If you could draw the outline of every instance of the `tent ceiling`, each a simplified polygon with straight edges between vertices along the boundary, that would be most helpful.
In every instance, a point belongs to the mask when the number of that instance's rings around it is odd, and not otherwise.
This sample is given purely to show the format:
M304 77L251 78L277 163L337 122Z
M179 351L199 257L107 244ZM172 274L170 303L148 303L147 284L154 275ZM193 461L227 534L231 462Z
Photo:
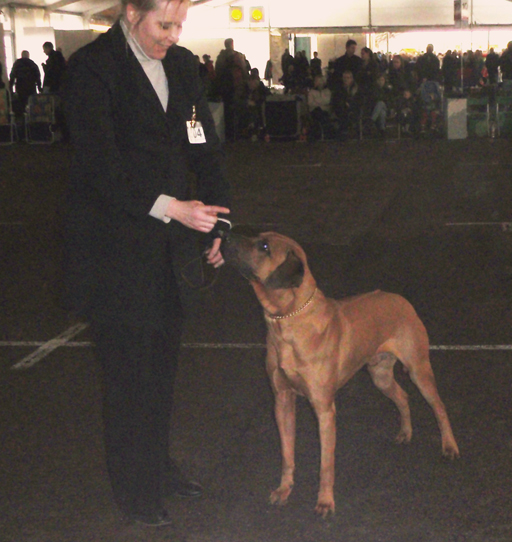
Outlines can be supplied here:
M115 17L118 12L117 8L120 3L120 0L26 0L0 0L0 9L5 6L22 7L40 7L52 11L68 13L89 16L99 14ZM217 0L197 0L190 3L198 5L213 2ZM222 3L227 3L225 0Z
M51 11L78 15L82 15L88 18L96 18L112 22L118 17L120 0L0 0L0 10L4 7L17 7L21 8L34 7L39 7ZM218 7L224 5L236 3L236 0L191 0L191 6L198 6L207 4L211 7ZM322 31L327 33L339 30L333 27L318 29L310 29L314 31ZM299 29L282 27L283 29L292 32ZM508 2L512 2L512 0L507 0ZM347 31L346 27L343 31Z

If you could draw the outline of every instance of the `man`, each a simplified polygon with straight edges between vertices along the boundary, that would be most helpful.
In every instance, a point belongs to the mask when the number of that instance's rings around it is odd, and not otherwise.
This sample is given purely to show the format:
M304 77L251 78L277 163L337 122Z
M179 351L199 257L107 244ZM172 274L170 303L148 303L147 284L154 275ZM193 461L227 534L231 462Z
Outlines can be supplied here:
M485 66L487 70L490 85L491 84L497 84L498 80L498 74L500 59L499 55L494 51L494 48L490 48L485 60Z
M41 63L44 71L43 93L54 93L58 91L60 87L63 74L66 68L66 63L61 51L55 51L52 42L45 42L43 45L43 50L48 58L46 63Z
M507 48L502 54L500 58L500 66L502 77L503 87L508 90L512 90L512 41L509 41L507 47Z
M41 78L40 71L36 63L30 59L30 55L28 51L24 50L21 54L21 58L16 60L12 68L10 75L9 84L11 92L15 91L18 99L21 112L24 110L28 102L29 97L38 91L42 92Z
M426 53L419 57L416 65L416 69L420 83L428 81L433 81L438 82L440 73L440 62L438 57L434 53L434 48L432 44L428 44Z
M333 68L330 79L328 82L329 89L333 90L341 88L343 79L343 73L346 71L350 71L355 79L362 65L362 59L355 54L357 44L355 40L349 39L346 43L346 50L345 54L335 60L333 64Z
M230 141L234 140L236 131L235 122L237 109L244 101L248 76L248 71L245 56L241 53L234 50L234 42L232 38L227 38L224 43L225 49L221 50L216 60L215 69L219 92L221 94L225 109L225 123L226 139Z
M322 62L320 58L318 56L318 52L314 51L314 57L311 61L310 65L311 71L311 75L313 79L317 76L321 76L322 74Z

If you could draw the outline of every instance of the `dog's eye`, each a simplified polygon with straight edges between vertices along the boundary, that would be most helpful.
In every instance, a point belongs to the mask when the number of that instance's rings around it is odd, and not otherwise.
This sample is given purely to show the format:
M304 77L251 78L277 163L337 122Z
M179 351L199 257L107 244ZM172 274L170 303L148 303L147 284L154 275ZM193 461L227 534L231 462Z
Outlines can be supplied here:
M261 240L258 247L259 249L260 250L269 254L270 254L270 247L267 241L265 240Z

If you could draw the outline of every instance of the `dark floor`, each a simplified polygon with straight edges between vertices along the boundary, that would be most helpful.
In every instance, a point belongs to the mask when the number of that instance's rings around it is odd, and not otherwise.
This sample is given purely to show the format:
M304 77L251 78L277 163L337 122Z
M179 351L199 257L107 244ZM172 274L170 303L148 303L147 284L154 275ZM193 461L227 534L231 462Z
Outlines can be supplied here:
M234 187L233 219L239 226L278 231L296 238L306 249L314 275L325 293L337 297L379 288L404 294L414 305L429 330L438 387L448 409L462 456L455 464L441 460L440 437L431 411L402 370L396 374L410 395L414 434L411 446L401 447L392 443L399 426L396 408L374 388L363 370L337 395L338 433L336 456L336 516L324 521L313 515L318 482L319 450L316 421L306 401L298 401L296 486L287 507L268 506L269 492L279 484L279 441L273 417L272 399L264 368L264 321L250 286L231 269L223 268L213 288L200 299L192 298L177 387L177 404L174 414L172 455L207 488L204 497L196 501L175 499L168 502L175 523L170 527L150 529L122 523L112 502L103 459L100 416L100 378L86 328L71 337L76 322L55 304L59 289L59 245L57 229L70 152L66 145L0 147L0 443L0 542L428 542L512 542L512 415L510 385L512 378L511 302L512 286L512 156L510 139L461 141L425 140L262 144L238 143L227 147L228 171ZM21 362L27 369L12 369Z

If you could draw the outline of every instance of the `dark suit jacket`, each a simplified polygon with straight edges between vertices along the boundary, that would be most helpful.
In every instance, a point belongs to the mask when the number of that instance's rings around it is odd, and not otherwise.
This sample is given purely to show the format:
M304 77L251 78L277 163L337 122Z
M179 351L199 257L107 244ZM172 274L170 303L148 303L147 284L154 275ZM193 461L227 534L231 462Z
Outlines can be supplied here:
M176 312L176 289L172 274L173 251L188 242L188 230L174 220L168 225L148 215L159 195L166 194L181 200L191 199L189 171L195 173L197 180L194 197L206 204L229 205L229 187L224 177L222 152L192 53L178 46L171 47L162 63L170 85L168 107L165 113L148 78L127 44L120 25L116 23L108 32L75 53L70 60L63 92L63 99L67 122L75 150L65 220L67 301L71 308L101 321L120 320L136 325L142 322L159 327L168 326ZM206 144L189 144L185 122L191 119L194 104L206 135Z

